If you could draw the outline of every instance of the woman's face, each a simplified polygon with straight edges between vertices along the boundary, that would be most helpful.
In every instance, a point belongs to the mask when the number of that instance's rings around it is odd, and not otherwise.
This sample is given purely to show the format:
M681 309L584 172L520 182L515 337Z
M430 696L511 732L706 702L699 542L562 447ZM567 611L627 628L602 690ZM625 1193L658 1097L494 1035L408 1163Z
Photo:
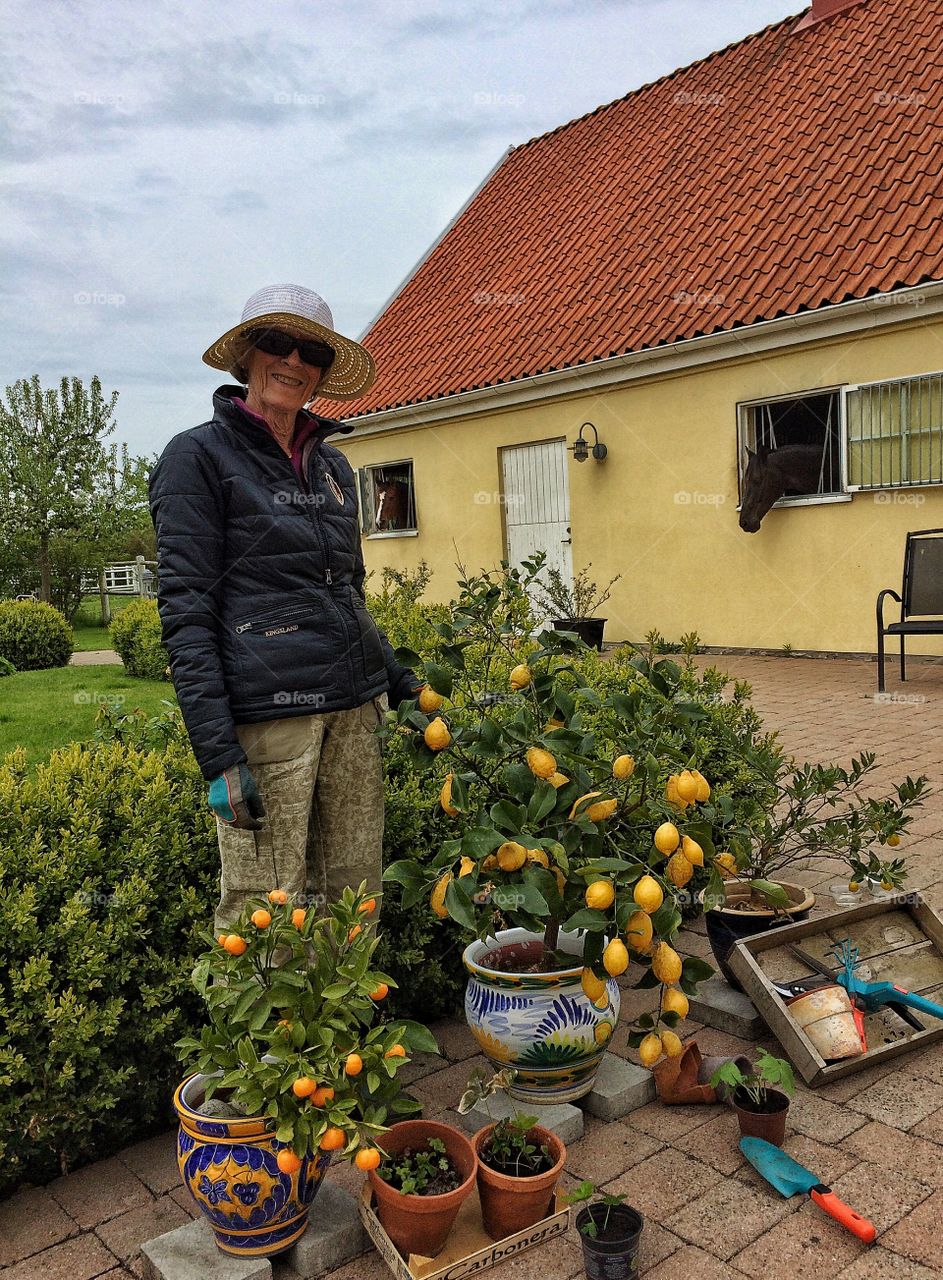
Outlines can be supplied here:
M242 359L248 374L248 391L254 402L277 413L295 413L311 400L324 371L317 367L303 363L296 348L284 357L268 354L253 346Z

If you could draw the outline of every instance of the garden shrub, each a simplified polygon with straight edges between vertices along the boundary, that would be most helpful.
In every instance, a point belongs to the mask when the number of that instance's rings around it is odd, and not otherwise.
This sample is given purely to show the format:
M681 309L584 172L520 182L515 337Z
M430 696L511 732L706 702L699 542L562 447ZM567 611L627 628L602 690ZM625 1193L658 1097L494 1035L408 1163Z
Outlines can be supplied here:
M19 671L37 670L64 666L68 664L73 648L73 633L64 616L50 605L36 601L11 601L0 601L0 656L12 664Z
M128 676L155 679L166 679L169 665L169 657L161 641L161 627L156 600L136 600L126 606L113 620L110 631L113 646L121 658Z
M7 658L0 656L0 678L7 676L10 676L16 673L16 667Z
M197 931L210 926L217 893L218 851L203 782L189 748L180 734L161 751L149 751L118 741L70 745L31 771L21 750L0 761L0 1196L26 1181L43 1182L77 1164L105 1155L171 1120L170 1097L181 1075L174 1040L202 1023L202 1008L189 976L195 957L204 948Z

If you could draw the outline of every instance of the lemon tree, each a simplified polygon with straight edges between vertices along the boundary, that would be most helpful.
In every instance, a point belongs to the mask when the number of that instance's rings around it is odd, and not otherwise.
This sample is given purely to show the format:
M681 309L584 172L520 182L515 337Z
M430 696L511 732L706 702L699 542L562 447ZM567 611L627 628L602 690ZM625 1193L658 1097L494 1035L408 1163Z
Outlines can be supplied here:
M538 556L522 568L465 577L451 618L435 624L438 642L431 659L401 648L396 657L415 670L437 697L405 701L387 717L387 733L403 735L415 769L434 774L440 804L456 830L429 859L405 858L388 867L385 877L402 885L404 907L426 902L437 917L454 919L469 935L483 938L508 925L543 933L546 950L555 954L560 931L585 930L586 994L607 977L628 974L640 986L674 986L689 993L713 971L702 959L679 956L675 946L684 907L697 909L695 897L684 888L694 870L715 854L714 827L728 818L730 807L712 798L710 781L697 767L698 726L708 713L686 691L676 662L638 650L631 662L631 687L602 693L582 682L578 661L585 649L573 635L545 630L532 638L520 624L529 586L542 563ZM660 1026L669 1032L679 1019L677 1010L660 1002L639 1024L637 1043ZM658 1052L680 1050L680 1043L669 1035Z

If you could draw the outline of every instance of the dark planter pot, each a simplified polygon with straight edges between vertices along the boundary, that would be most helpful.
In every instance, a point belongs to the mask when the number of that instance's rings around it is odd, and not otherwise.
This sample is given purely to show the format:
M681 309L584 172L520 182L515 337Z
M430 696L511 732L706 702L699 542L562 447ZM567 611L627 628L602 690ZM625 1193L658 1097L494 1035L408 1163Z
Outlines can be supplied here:
M708 910L705 914L707 934L714 957L723 976L734 989L742 992L742 987L728 965L728 958L736 942L772 929L806 919L816 897L804 887L789 882L777 881L785 890L792 904L789 909L778 912L771 910L747 910L743 904L750 900L749 882L732 880L724 884L726 899L725 906Z
M534 1127L527 1137L538 1146L547 1145L554 1163L548 1171L528 1177L517 1177L504 1174L492 1168L483 1161L481 1153L495 1126L491 1124L480 1129L473 1137L472 1143L478 1158L477 1182L483 1222L487 1234L495 1241L517 1233L538 1222L550 1213L555 1188L566 1159L566 1147L556 1135L542 1127Z
M584 1265L588 1280L627 1280L638 1275L640 1238L643 1226L643 1217L636 1210L624 1205L616 1206L610 1209L605 1237L601 1235L594 1239L582 1233L581 1228L592 1220L602 1233L602 1223L606 1218L606 1205L592 1205L582 1209L575 1219L583 1249Z
M382 1137L382 1148L390 1154L397 1154L407 1148L420 1148L431 1138L439 1138L444 1142L447 1154L464 1179L458 1188L442 1195L404 1195L381 1179L375 1169L368 1172L369 1182L377 1204L377 1214L384 1229L398 1251L407 1259L411 1253L434 1258L443 1248L462 1205L476 1187L477 1159L471 1141L455 1127L434 1121L414 1120L396 1123Z
M571 631L576 633L586 645L600 651L602 650L603 638L606 618L586 618L574 619L552 619L552 627L558 631Z
M764 1092L768 1110L760 1111L754 1110L748 1095L739 1087L733 1092L732 1101L737 1115L742 1136L760 1138L778 1147L782 1147L785 1137L786 1118L790 1103L788 1097L779 1091L770 1089Z

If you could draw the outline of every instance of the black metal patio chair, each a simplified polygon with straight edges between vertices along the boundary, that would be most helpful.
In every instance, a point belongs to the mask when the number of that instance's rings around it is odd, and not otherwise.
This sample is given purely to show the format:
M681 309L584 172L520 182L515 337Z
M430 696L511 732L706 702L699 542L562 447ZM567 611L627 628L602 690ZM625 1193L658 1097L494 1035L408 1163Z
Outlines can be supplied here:
M877 642L878 692L885 691L885 636L900 636L900 679L905 681L905 637L917 635L943 635L943 528L909 532L906 537L902 590L900 595L892 589L884 589L879 593L876 606ZM884 600L888 595L901 604L900 621L885 625L883 615Z

